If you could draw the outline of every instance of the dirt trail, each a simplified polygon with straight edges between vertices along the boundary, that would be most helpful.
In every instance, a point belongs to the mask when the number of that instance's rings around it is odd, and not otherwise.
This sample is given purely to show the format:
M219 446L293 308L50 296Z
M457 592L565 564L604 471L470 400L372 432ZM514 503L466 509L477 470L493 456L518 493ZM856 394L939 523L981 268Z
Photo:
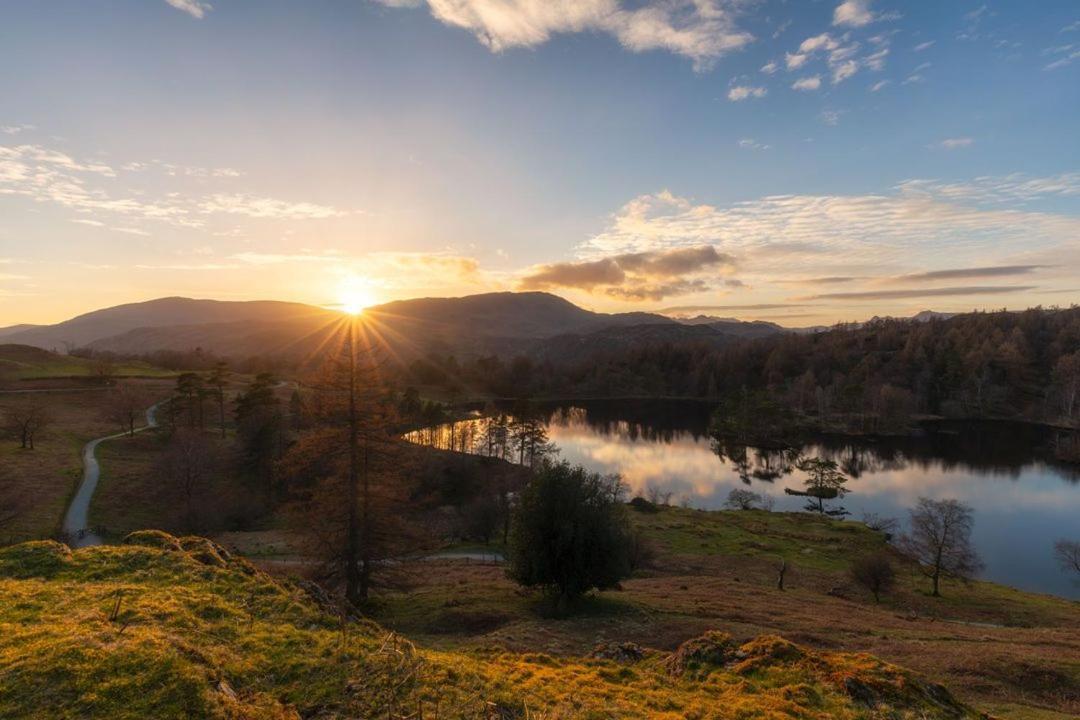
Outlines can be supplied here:
M99 479L100 471L99 464L95 456L97 446L104 441L125 436L128 433L118 433L89 441L83 448L83 459L84 471L82 481L66 512L63 528L69 539L69 544L73 547L82 547L102 544L103 540L88 528L88 510ZM135 429L135 432L140 432L157 426L156 412L159 405L155 404L146 410L146 425Z

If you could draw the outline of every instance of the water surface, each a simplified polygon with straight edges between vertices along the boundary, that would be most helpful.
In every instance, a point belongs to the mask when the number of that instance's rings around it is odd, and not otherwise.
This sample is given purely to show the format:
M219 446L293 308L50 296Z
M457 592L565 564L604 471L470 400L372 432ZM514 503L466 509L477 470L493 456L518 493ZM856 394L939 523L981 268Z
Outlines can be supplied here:
M959 499L974 508L975 523L973 540L987 567L981 577L1025 589L1080 599L1080 585L1059 569L1053 557L1053 541L1066 538L1080 540L1080 468L1055 462L1045 450L1054 431L1018 423L968 422L931 424L917 437L870 439L818 436L797 449L797 455L834 459L849 477L849 495L831 505L845 507L856 520L868 511L907 522L907 511L921 497ZM756 448L718 448L707 432L711 406L705 403L612 401L548 406L540 410L550 439L557 447L562 458L600 473L619 473L636 495L652 487L671 494L672 502L705 509L720 509L732 488L748 488L772 498L776 510L801 510L806 499L785 494L784 488L803 489L804 475L791 464L792 453ZM455 445L483 449L477 421L467 421L454 427ZM414 439L446 446L450 440L448 426Z

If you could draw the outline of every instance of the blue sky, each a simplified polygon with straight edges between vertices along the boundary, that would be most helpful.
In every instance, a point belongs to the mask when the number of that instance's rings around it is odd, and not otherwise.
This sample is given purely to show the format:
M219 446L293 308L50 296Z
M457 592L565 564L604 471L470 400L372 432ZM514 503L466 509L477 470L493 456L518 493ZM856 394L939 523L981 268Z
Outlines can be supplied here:
M708 308L713 314L774 319L795 325L937 309L1068 304L1080 298L1080 132L1080 6L1075 2L755 2L751 0L403 0L295 1L97 0L14 1L0 8L0 322L52 322L95 307L171 294L240 299L273 297L331 305L355 294L368 301L510 289L546 289L598 310Z

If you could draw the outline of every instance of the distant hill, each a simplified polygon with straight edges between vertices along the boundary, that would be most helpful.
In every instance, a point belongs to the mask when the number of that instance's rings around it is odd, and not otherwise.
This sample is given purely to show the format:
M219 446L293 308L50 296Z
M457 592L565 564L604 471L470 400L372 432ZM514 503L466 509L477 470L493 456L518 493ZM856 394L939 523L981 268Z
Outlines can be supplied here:
M47 349L77 347L135 355L160 350L188 351L197 347L226 356L273 354L302 357L323 345L342 319L341 313L309 305L269 301L235 302L166 298L94 311L55 325L33 327L10 334L8 340ZM589 311L548 293L512 293L504 292L453 298L428 298L398 301L368 308L362 317L396 354L408 357L432 351L510 354L525 351L534 340L571 332L589 332L605 327L647 323L677 325L666 317L644 313L606 314Z
M738 336L723 333L710 325L657 324L653 323L618 327L610 327L584 334L565 334L537 342L531 349L531 355L538 359L560 364L570 364L601 356L617 355L633 349L666 344L702 344L711 347L719 347L738 339Z
M0 338L5 338L15 334L38 327L38 325L24 323L1 328L0 329Z
M32 327L7 335L5 339L10 342L50 349L63 350L68 347L85 347L140 328L157 328L202 324L275 322L322 317L328 320L333 313L324 309L302 304L273 301L223 301L170 297L143 302L126 304L87 313L57 324Z

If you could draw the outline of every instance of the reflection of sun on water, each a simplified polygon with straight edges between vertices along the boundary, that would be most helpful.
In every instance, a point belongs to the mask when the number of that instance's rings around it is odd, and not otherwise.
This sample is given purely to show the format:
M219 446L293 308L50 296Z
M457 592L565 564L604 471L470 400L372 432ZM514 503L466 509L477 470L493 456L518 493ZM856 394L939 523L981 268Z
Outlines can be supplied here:
M358 315L377 301L369 278L350 275L345 278L339 283L337 293L338 305L344 312L354 315Z

